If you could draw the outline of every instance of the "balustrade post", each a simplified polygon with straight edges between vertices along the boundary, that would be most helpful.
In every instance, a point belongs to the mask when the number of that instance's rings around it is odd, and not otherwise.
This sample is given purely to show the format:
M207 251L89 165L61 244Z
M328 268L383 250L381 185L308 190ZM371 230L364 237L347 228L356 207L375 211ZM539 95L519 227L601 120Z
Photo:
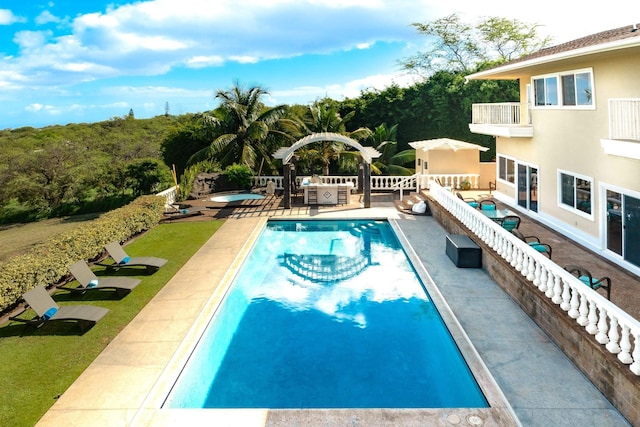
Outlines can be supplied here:
M636 375L640 375L640 335L635 333L633 337L634 339L634 349L632 355L634 361L629 367L632 372Z
M608 318L606 309L602 308L600 310L598 324L598 332L595 337L596 341L601 344L606 344L609 342L608 333Z
M621 362L625 364L629 364L633 362L630 352L631 348L630 338L629 337L630 333L628 325L622 325L622 337L620 343L620 347L621 351L619 352L617 357Z
M597 307L594 301L589 301L589 305L588 324L586 330L589 334L594 335L598 332L598 325L597 327L598 320Z
M606 346L607 350L612 353L616 354L620 352L619 341L618 343L619 338L618 327L618 321L615 316L611 316L610 319L611 326L610 326L608 335L609 341Z

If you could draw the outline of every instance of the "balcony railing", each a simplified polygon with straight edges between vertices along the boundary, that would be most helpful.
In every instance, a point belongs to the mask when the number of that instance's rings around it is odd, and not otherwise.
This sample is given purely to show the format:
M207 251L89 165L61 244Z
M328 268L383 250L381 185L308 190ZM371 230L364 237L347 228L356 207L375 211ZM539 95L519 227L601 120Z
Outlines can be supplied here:
M527 125L530 123L523 123L523 110L526 111L526 104L516 103L487 103L485 104L473 104L472 109L472 124L479 124L504 125Z
M634 141L640 142L640 99L609 99L609 137L611 140Z
M593 335L593 339L611 353L616 354L619 361L628 366L633 374L640 375L640 323L634 318L549 259L476 210L436 183L432 183L430 193L439 204L459 220L514 268L536 286L541 294L556 304L589 333Z

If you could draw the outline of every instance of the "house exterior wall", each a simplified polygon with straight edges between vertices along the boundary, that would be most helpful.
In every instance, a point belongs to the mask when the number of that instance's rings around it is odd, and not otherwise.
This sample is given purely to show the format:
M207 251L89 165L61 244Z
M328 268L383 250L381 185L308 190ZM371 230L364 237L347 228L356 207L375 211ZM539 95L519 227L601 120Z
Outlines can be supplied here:
M496 152L521 163L532 165L538 168L538 215L544 217L559 229L563 229L587 242L595 248L603 248L603 223L606 219L606 204L600 190L603 185L617 187L640 193L640 160L604 154L600 141L609 138L609 98L640 98L640 80L637 73L640 68L640 50L634 48L608 54L569 60L524 71L520 77L521 103L529 102L527 85L532 84L531 77L554 73L591 68L593 75L594 108L576 109L564 107L532 107L530 111L534 134L533 138L510 138L496 137ZM565 209L559 202L559 174L560 170L593 178L592 216ZM515 185L498 180L496 189L515 204L517 195Z
M416 150L416 171L420 173L431 174L479 174L479 150L472 150L432 150L426 151L420 150ZM418 159L420 159L421 166L418 166ZM424 167L426 161L427 168Z

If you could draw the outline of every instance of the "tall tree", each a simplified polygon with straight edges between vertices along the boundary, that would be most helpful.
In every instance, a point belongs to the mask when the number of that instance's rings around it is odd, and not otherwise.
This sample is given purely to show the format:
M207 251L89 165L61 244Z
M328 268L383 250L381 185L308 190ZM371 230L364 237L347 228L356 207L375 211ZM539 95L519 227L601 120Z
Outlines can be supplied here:
M237 84L231 90L219 90L215 96L222 103L213 113L205 116L209 125L215 127L217 135L210 145L192 155L188 162L188 166L206 160L217 160L224 167L234 164L243 164L255 171L256 167L262 158L267 162L271 161L271 149L267 143L269 134L277 133L290 141L291 137L276 129L276 125L287 107L283 105L268 108L261 102L261 98L269 93L257 85L246 90Z
M383 123L375 128L372 137L374 146L381 155L371 166L372 173L383 175L412 175L416 171L412 168L406 166L410 163L412 167L415 160L415 149L410 149L397 152L397 148L396 133L398 125L396 124L390 127Z
M427 23L412 23L418 32L433 41L428 50L407 58L401 62L404 68L425 75L429 75L437 71L461 72L467 74L483 64L509 61L538 50L548 45L551 41L550 37L542 38L538 35L538 24L531 24L499 17L492 17L484 18L474 25L463 22L456 13Z

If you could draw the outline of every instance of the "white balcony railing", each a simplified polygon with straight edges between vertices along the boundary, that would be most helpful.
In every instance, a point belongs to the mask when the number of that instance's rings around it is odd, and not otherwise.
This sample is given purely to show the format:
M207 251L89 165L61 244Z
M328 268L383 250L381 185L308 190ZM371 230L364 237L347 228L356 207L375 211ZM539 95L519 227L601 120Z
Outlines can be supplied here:
M522 120L527 120L525 115L523 118L523 111L526 111L526 104L522 103L485 103L481 104L472 104L472 124L479 124L502 125L512 125L516 126L521 125L529 125Z
M609 137L611 140L634 141L640 142L640 99L609 99Z
M640 323L634 318L549 259L476 210L436 183L431 184L430 193L436 201L459 220L514 268L535 285L542 294L556 304L581 326L612 354L616 354L621 363L628 365L633 374L640 375Z

